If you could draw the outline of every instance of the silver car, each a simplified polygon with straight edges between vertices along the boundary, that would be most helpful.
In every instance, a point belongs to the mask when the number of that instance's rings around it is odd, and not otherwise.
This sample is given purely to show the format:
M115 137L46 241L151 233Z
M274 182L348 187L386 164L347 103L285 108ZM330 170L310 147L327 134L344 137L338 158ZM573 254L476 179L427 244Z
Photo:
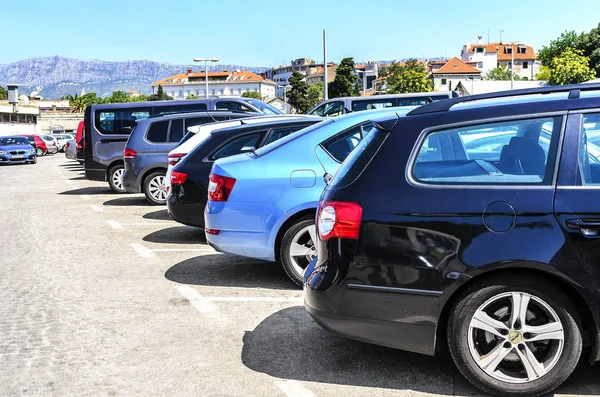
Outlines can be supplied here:
M50 135L39 135L41 139L45 142L48 150L48 153L52 153L53 154L58 153L59 149L58 141L54 136Z
M64 148L65 156L68 159L73 160L77 160L76 157L77 148L76 147L76 142L74 138L67 141Z
M52 137L56 138L58 144L58 148L60 152L64 152L66 144L69 140L74 139L74 136L70 134L53 134Z

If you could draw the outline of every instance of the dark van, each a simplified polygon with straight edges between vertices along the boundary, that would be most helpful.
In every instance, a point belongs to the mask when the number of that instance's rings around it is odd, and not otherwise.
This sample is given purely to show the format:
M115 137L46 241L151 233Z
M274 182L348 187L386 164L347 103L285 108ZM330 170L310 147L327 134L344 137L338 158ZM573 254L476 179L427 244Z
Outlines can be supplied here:
M86 178L90 180L108 181L112 190L117 193L125 193L124 189L119 189L111 182L113 174L118 173L122 175L124 170L123 151L126 143L137 121L152 116L188 112L216 111L223 110L252 113L258 112L265 114L281 114L280 111L258 100L249 98L214 98L198 100L164 101L91 105L86 108L84 119L84 165Z

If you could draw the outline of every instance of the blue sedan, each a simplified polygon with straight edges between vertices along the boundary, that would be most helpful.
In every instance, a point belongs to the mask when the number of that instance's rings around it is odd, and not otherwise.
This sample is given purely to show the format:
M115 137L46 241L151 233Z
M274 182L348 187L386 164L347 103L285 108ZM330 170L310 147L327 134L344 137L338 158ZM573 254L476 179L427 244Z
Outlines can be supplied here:
M263 260L280 262L291 279L301 286L304 269L315 256L315 218L320 196L326 185L325 179L336 172L344 160L372 128L371 117L397 113L404 114L414 107L403 107L353 113L320 122L247 154L243 154L217 160L212 167L209 186L209 198L205 210L205 231L208 243L219 251Z
M26 137L20 136L0 136L0 164L30 163L34 165L37 161L35 148L30 144Z

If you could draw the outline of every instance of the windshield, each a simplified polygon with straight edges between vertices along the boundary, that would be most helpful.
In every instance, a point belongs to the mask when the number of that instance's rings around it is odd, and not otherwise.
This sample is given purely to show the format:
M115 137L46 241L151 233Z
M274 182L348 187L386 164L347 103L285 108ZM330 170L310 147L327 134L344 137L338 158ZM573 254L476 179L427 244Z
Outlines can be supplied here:
M262 147L254 151L255 155L259 156L263 155L296 139L334 122L331 118L302 129L273 142Z
M29 143L27 139L22 137L3 137L1 138L0 139L0 145L29 145Z
M244 98L244 102L245 101L251 104L261 110L264 114L271 115L276 115L283 114L282 112L272 106L265 103L259 100L253 99L248 99Z

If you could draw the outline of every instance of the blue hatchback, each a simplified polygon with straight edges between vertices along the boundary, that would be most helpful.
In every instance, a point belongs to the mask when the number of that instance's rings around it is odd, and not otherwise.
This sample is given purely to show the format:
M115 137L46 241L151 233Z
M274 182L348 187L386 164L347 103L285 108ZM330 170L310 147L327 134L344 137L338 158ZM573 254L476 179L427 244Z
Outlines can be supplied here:
M346 157L372 128L371 117L406 113L414 107L405 107L353 113L320 122L247 154L243 154L217 160L212 167L209 186L209 199L205 211L205 230L208 243L218 251L270 261L281 262L286 272L293 281L301 285L304 270L315 255L315 218L320 196L325 186L325 180L336 172Z

